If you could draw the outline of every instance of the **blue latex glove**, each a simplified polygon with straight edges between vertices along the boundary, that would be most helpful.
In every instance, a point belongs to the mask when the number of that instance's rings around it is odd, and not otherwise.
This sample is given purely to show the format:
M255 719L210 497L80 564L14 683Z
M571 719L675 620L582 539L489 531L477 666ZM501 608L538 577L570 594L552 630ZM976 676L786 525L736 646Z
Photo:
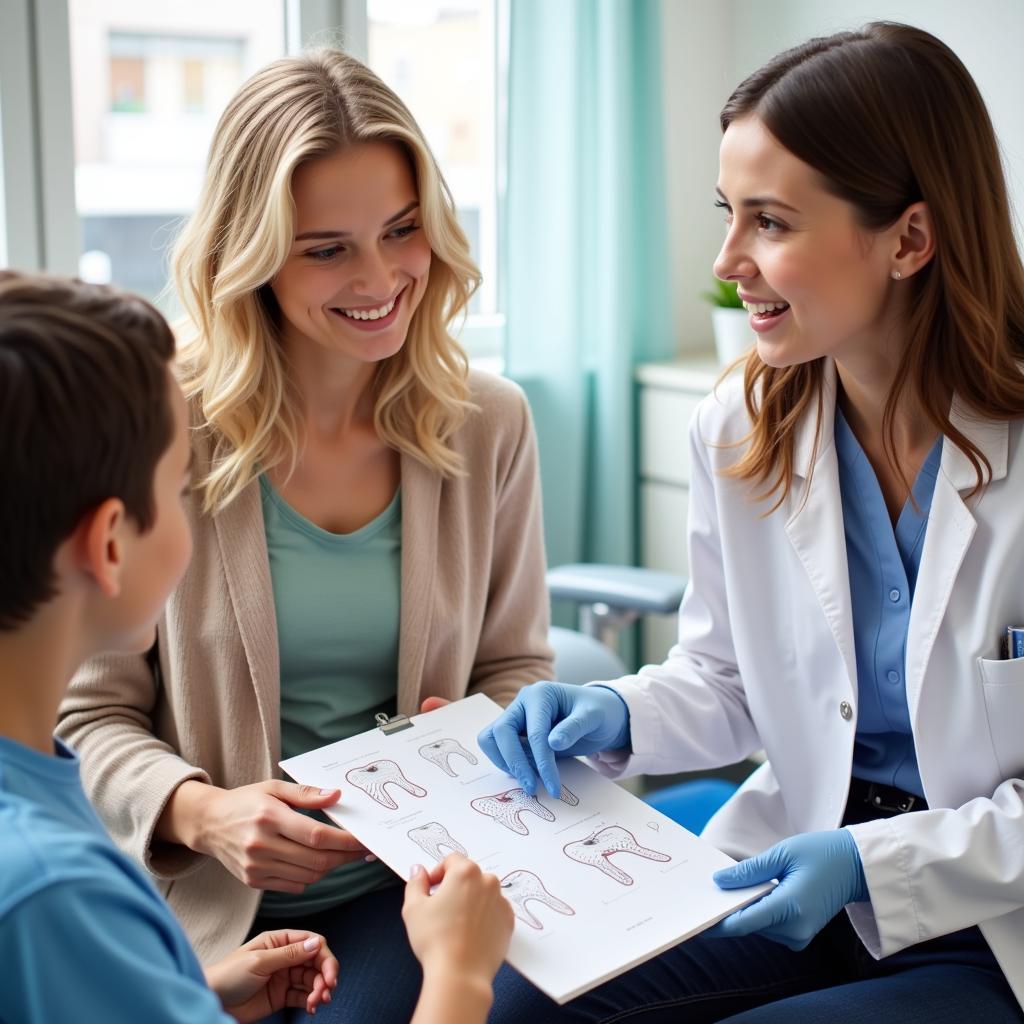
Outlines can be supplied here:
M779 884L758 901L732 914L703 934L714 937L734 937L757 933L795 950L804 949L819 931L849 903L869 900L869 894L858 849L850 831L842 829L801 834L782 841L760 854L715 873L713 879L719 887L725 889L742 888L778 879Z
M624 700L611 688L600 686L580 686L549 682L539 682L523 688L505 712L478 735L478 745L497 767L515 777L524 790L532 796L537 790L537 773L549 794L555 798L560 794L561 785L555 758L583 755L626 747L630 741L629 712Z

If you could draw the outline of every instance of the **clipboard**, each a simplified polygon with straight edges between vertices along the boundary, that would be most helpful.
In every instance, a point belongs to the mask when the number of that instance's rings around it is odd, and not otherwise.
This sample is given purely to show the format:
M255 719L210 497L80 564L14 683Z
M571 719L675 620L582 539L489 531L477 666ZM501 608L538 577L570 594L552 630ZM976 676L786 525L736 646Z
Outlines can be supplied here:
M710 876L735 861L652 808L578 758L559 761L562 791L557 799L542 790L532 796L488 760L476 742L478 733L501 713L500 706L479 693L423 715L378 715L376 727L350 738L281 762L281 767L299 783L342 791L341 800L324 813L351 833L403 879L413 863L431 864L456 851L464 854L498 877L517 917L507 961L560 1005L687 939L772 889L770 884L739 890L720 891Z

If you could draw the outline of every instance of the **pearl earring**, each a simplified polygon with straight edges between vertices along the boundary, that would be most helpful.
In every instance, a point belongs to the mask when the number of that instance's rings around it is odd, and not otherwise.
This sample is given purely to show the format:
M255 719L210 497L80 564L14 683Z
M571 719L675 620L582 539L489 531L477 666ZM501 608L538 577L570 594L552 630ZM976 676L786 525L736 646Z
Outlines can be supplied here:
M892 275L895 280L901 280L902 276L901 272L899 270L895 270Z

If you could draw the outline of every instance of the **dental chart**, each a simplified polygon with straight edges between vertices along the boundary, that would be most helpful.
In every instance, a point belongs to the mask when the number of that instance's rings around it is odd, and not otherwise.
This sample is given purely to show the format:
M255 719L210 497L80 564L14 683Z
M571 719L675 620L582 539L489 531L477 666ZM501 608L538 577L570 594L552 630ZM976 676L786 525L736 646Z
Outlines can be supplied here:
M386 733L379 728L281 762L281 767L298 783L343 791L340 802L325 812L404 879L415 862L430 866L453 852L463 853L497 876L517 918L507 962L561 1004L690 937L769 890L770 886L722 892L712 881L712 873L734 861L577 759L559 760L562 792L554 799L542 787L532 797L488 760L476 743L476 735L502 712L498 704L479 694L409 719L410 726Z

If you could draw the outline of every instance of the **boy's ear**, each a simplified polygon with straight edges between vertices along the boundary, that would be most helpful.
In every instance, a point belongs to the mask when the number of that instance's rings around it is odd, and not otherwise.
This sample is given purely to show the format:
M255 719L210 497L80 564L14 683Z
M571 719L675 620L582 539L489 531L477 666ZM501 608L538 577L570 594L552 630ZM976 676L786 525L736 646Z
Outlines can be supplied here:
M124 563L126 516L124 504L120 499L110 497L85 516L78 527L79 543L75 545L78 553L79 568L91 576L103 594L111 598L117 597L121 590L121 579Z

